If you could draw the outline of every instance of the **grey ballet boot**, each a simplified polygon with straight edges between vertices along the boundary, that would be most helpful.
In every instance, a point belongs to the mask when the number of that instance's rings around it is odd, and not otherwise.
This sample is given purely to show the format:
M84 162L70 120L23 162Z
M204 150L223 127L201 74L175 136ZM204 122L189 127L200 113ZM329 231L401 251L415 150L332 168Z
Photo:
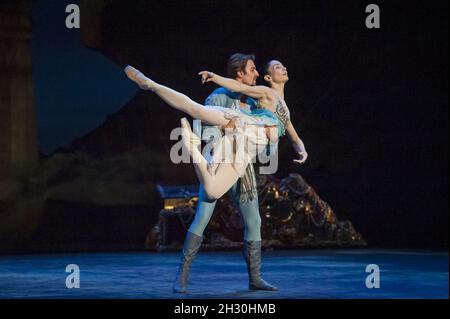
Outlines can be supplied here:
M188 231L185 239L183 248L182 253L181 263L173 286L173 293L186 293L187 289L189 273L192 263L196 256L199 250L203 240L204 236L199 236L193 233Z
M243 249L244 258L247 264L247 268L249 276L249 290L266 290L275 291L279 289L271 285L261 278L260 267L261 269L261 241L248 241L244 240Z

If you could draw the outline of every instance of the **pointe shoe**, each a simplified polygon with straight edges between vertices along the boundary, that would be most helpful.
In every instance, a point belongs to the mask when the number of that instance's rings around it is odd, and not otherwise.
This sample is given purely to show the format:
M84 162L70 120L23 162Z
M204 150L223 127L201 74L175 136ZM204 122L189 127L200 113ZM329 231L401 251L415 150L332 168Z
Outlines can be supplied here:
M187 119L186 118L182 118L180 121L181 123L181 127L183 132L183 136L184 136L189 139L194 146L199 146L201 143L201 141L199 137L194 133L193 132L189 123Z
M128 65L124 70L129 79L133 81L138 84L139 87L144 90L150 90L154 91L156 84L155 82L148 78L141 72L133 67Z
M194 152L194 149L199 149L197 148L201 145L201 141L199 137L194 133L193 132L189 123L187 119L183 118L179 121L181 122L182 134L182 138L183 144L186 148L193 158L195 163L196 158L197 160L199 159L195 156L200 152Z

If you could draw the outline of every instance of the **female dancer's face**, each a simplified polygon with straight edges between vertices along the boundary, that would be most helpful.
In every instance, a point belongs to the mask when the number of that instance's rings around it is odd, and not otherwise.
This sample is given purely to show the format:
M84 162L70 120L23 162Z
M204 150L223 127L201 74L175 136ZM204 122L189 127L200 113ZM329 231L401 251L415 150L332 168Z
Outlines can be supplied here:
M280 61L276 60L272 60L268 69L268 75L269 75L272 82L277 83L286 83L289 79L287 69Z

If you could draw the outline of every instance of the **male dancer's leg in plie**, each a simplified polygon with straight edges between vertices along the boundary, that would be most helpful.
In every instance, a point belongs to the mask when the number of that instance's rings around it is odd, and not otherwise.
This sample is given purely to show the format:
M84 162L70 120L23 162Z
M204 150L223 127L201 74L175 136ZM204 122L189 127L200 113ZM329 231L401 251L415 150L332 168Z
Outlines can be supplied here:
M217 202L216 200L211 200L208 198L202 185L200 185L199 190L199 196L198 203L195 216L193 221L190 226L188 231L193 233L199 236L203 236L204 231L206 228L211 218Z
M230 190L231 197L235 204L239 209L242 219L244 226L244 239L248 241L261 241L261 218L259 212L259 202L257 196L255 198L243 200L240 199L240 186L242 180L241 179L236 183L234 184Z
M254 198L241 199L240 188L241 190L240 184L242 181L241 179L231 188L230 192L235 202L238 206L244 223L244 228L243 255L246 262L249 278L249 290L267 290L274 291L278 290L276 287L266 282L261 276L261 249L262 245L261 236L261 219L259 211L259 204L258 197Z
M186 293L187 291L188 281L190 268L199 250L204 237L203 236L204 231L210 220L216 204L216 200L209 200L206 195L202 185L200 185L199 192L199 197L198 204L194 219L190 226L185 239L183 247L181 263L173 287L173 291L176 293Z

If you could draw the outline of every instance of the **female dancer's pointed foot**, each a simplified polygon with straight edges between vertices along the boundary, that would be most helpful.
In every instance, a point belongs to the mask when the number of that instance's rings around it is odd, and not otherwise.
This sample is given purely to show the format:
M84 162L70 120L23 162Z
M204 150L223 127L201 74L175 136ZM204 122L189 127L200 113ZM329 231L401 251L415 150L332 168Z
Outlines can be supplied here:
M124 70L124 71L128 77L130 79L136 83L137 83L140 88L144 90L154 90L156 87L156 83L150 79L146 77L143 73L133 67L128 65Z
M199 151L195 153L194 149L199 149L197 148L201 145L201 141L199 137L194 133L193 132L189 123L187 119L183 118L179 121L181 122L182 134L182 138L183 144L186 148L193 158L194 162L198 162L195 160L198 160L198 155L202 155Z

